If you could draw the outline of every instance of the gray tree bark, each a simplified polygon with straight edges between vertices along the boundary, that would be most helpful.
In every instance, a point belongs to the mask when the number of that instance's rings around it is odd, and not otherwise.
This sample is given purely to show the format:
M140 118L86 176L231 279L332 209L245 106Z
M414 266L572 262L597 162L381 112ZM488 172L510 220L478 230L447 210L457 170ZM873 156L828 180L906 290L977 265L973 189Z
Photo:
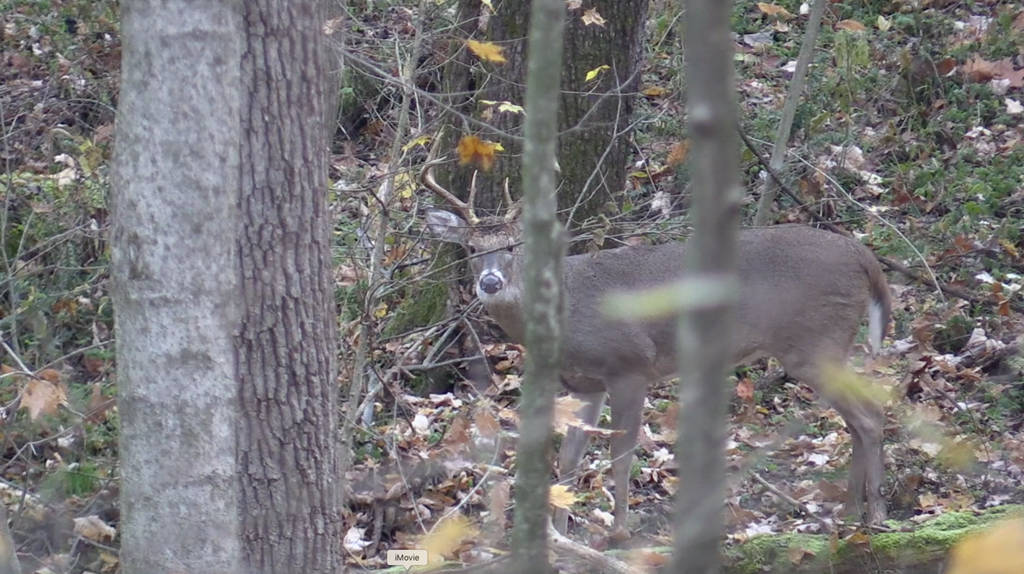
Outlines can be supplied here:
M583 24L580 9L569 15L564 36L565 67L560 79L560 114L556 124L562 132L557 150L561 173L557 204L572 229L588 218L595 215L624 188L629 147L629 126L633 112L648 0L595 0L584 7L596 9L606 20L604 26ZM530 2L495 3L496 10L485 29L478 29L478 15L484 10L478 0L461 0L459 10L462 32L468 38L499 43L508 62L500 65L483 64L486 73L481 73L475 57L462 48L446 69L445 91L453 95L451 103L460 113L479 119L512 136L519 136L527 120L517 114L497 113L490 118L481 118L478 102L484 100L523 102L526 67L526 37L530 14ZM505 149L491 172L477 174L477 204L484 209L497 209L502 202L503 183L508 177L512 191L520 188L520 156L523 151L522 140L498 135L451 118L456 128L448 132L453 139L466 128L479 133L484 138L500 141ZM473 166L450 170L447 188L465 193L469 189ZM595 80L585 82L587 72L601 66L610 67Z
M124 574L194 573L243 573L235 455L239 402L233 345L241 310L237 238L239 220L240 128L236 119L240 114L241 1L195 3L186 0L126 0L121 3L123 60L112 183L112 271L121 430L121 561Z
M736 239L743 191L738 181L739 167L734 125L736 120L732 63L733 43L729 28L731 3L720 0L688 0L684 41L688 95L688 121L693 142L694 233L688 244L690 277L718 279L721 292L727 293L736 286ZM726 297L727 302L684 312L679 325L680 396L679 431L675 454L680 462L674 556L671 572L702 574L718 572L724 495L727 388L723 383L730 362L735 298Z
M124 63L114 170L113 270L122 430L122 558L125 573L207 573L338 572L341 563L336 421L335 324L325 187L323 17L321 0L200 3L142 0L123 2Z
M527 119L523 169L525 274L524 315L526 326L524 342L528 349L521 405L517 464L515 522L512 536L517 569L523 572L549 572L547 526L550 520L549 498L552 440L551 429L554 399L560 385L561 345L565 310L562 284L565 243L562 228L556 216L556 175L551 160L557 144L558 89L562 58L562 39L565 11L564 0L533 0L526 96Z
M324 94L323 3L319 0L249 0L244 9L246 32L241 63L244 100L241 112L242 212L244 231L240 245L243 278L239 294L245 306L237 346L243 415L238 430L243 541L250 573L336 573L341 563L337 433L336 320L331 274L330 224L326 206L327 157L324 142Z

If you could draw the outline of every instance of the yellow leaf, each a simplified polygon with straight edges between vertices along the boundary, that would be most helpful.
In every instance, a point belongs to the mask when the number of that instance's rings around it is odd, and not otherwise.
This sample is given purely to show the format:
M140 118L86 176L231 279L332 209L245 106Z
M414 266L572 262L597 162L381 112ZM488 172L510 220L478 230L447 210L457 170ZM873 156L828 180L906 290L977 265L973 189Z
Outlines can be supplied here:
M659 86L652 86L645 88L642 92L645 96L652 97L659 97L664 96L668 91L664 88Z
M867 27L859 21L851 19L847 19L836 22L835 28L839 30L844 30L852 32L863 32L867 30Z
M549 502L551 506L563 509L569 509L577 500L576 494L572 493L566 485L556 484L551 486L549 493Z
M597 77L601 73L610 69L610 65L602 65L587 72L585 77L585 81L588 82L592 80Z
M427 135L423 135L410 141L402 147L402 151L406 152L414 147L419 146L424 146L431 141L431 136Z
M495 63L505 63L506 59L503 55L503 47L490 42L481 42L473 40L467 40L466 45L476 56L482 60Z
M767 16L780 19L790 19L795 16L783 7L776 4L771 4L764 2L758 2L757 5L759 9Z
M596 7L586 10L585 10L581 18L582 22L586 25L595 25L604 27L606 21L598 12Z
M382 318L386 316L388 312L388 305L384 302L380 302L373 312L373 316L378 319Z
M461 515L456 515L438 524L432 531L422 538L419 544L420 548L427 550L429 559L433 563L439 561L455 552L459 547L462 541L475 535L477 530L470 524L467 518Z
M507 112L523 114L525 111L523 107L507 101L477 100L481 104L488 107L495 106L499 112Z
M878 15L876 22L876 25L879 30L883 32L888 31L891 27L891 21L887 19L882 15Z
M459 141L457 148L457 153L459 157L461 166L471 163L476 165L484 171L489 171L493 166L495 159L496 152L504 150L497 142L485 141L474 135L464 135Z
M485 5L492 13L494 12L494 8L491 0L481 0L481 3Z
M1019 518L1003 521L984 531L970 535L958 543L953 549L947 574L973 574L983 572L987 574L1016 574L1024 571L1024 519Z
M410 199L414 194L417 188L417 184L409 174L402 172L404 173L397 174L394 179L394 186L398 191L399 197L403 199Z
M498 112L509 112L514 113L523 114L525 111L523 107L510 102L504 101L498 104Z

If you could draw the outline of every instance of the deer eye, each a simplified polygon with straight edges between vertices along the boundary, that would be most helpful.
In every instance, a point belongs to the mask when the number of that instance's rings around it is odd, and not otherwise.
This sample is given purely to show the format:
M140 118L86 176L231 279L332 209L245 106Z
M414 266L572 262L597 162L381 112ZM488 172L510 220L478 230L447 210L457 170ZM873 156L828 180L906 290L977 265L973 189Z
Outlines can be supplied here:
M478 251L476 247L471 245L467 245L466 248L469 254L471 255L475 255Z
M514 250L515 245L510 245L506 247L506 251L511 254Z

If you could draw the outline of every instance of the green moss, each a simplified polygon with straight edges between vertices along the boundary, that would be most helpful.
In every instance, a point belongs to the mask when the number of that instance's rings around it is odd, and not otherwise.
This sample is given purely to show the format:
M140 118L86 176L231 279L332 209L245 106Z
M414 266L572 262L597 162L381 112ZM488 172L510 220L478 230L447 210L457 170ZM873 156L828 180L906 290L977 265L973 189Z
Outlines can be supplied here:
M424 282L418 284L407 292L405 297L394 311L391 319L383 330L384 336L395 336L413 329L429 325L443 318L447 308L448 289L446 284L439 282Z
M970 512L951 512L932 519L921 525L888 523L892 527L911 530L907 532L888 532L871 535L866 544L864 538L840 540L834 546L831 537L825 534L793 534L757 536L747 542L726 549L727 563L726 573L751 574L763 572L866 572L883 571L908 565L919 565L942 559L953 545L964 537L1003 519L1024 514L1024 505L1011 505L987 510L979 514ZM870 554L870 567L865 562L866 554Z

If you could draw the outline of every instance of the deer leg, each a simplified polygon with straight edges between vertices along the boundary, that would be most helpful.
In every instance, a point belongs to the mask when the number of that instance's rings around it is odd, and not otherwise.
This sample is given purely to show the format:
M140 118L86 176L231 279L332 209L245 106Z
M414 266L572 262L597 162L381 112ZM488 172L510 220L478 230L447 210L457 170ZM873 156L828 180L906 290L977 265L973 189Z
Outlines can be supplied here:
M842 416L850 434L853 447L848 485L846 512L857 519L864 518L870 524L878 524L886 519L886 505L882 492L884 469L882 446L884 415L881 405L875 402L869 394L859 389L850 389L831 384L823 379L819 369L800 364L795 370L787 365L790 373L813 386Z
M574 474L584 453L589 438L587 433L579 427L570 426L560 448L558 472L560 481L575 480ZM605 400L605 392L593 393L573 393L572 396L580 400L585 404L577 411L577 415L583 423L592 426L596 424ZM557 508L554 514L553 523L558 532L565 534L567 530L569 511L565 509Z
M633 453L642 417L642 409L646 391L646 381L638 378L624 378L614 382L617 386L609 390L609 401L611 406L613 427L620 432L612 437L611 444L612 468L615 486L614 493L614 515L613 536L628 538L626 523L628 504L629 478L632 463Z

